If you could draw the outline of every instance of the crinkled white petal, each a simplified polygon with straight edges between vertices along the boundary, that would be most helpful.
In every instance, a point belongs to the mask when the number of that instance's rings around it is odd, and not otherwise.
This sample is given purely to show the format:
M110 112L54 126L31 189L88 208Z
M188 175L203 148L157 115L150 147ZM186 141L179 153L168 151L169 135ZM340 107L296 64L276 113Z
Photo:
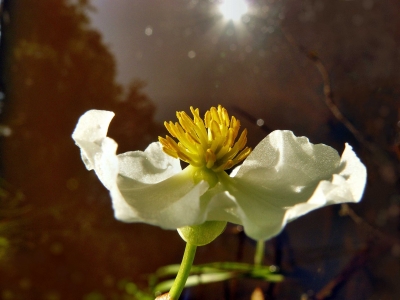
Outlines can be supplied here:
M189 171L181 171L180 162L164 153L159 143L152 143L144 152L137 151L116 155L117 145L114 140L106 136L109 124L115 113L104 111L92 110L85 113L80 119L72 137L80 148L83 161L89 170L94 169L100 180L109 191L111 196L115 215L117 219L127 222L143 222L167 228L177 228L185 225L205 222L201 218L205 215L198 212L205 209L200 202L200 197L208 188L208 184L204 182L195 185Z
M350 145L346 143L345 145L345 149L342 155L340 165L340 171L339 175L343 177L346 181L349 186L351 192L353 196L354 202L360 201L363 194L366 182L367 174L366 168L355 154Z
M349 202L360 202L365 187L367 174L365 166L361 163L359 159L353 151L350 145L346 144L345 149L343 153L338 167L330 180L321 180L309 200L305 203L300 203L290 208L286 214L287 221L293 220L305 214L314 209L331 204L337 204Z
M150 224L157 225L164 228L174 229L191 224L196 224L204 222L202 211L206 208L200 204L200 196L206 192L209 186L205 181L198 184L194 183L192 174L189 168L182 171L179 161L165 154L159 142L150 145L144 152L138 151L125 153L118 156L119 164L117 183L111 191L115 217L119 220L127 222L144 222Z
M94 169L94 158L97 153L101 152L101 146L102 140L106 137L109 125L109 124L114 116L114 113L109 111L91 110L81 116L73 133L72 137L81 150L81 156L84 163L87 169L90 170Z
M306 137L297 137L290 131L274 131L260 142L244 162L237 173L236 178L240 178L253 184L264 188L266 192L278 199L277 206L291 206L311 196L317 184L322 180L330 180L332 175L337 169L340 162L340 158L336 150L328 146L321 144L313 145Z
M119 174L121 175L143 183L152 184L160 182L168 178L182 170L179 159L177 159L165 154L162 150L162 146L158 141L149 145L144 152L140 151L136 151L128 152L118 155L119 163Z
M123 221L134 222L140 221L170 229L174 229L188 225L199 224L205 221L203 212L208 208L200 200L201 196L208 190L209 186L204 180L198 184L194 184L191 168L186 169L156 184L146 184L120 175L118 178L118 189L122 197L121 201L123 201L129 206L132 216L129 220L122 217L125 211L117 209L117 205L114 205L116 218ZM118 198L113 198L113 202L118 202Z
M208 201L211 205L217 200L226 202L230 201L231 207L223 211L231 217L239 219L237 223L242 224L247 235L255 239L267 239L279 233L288 222L310 211L330 204L360 201L366 181L366 169L348 144L341 159L334 149L323 144L315 145L310 143L307 138L294 136L291 131L275 131L268 136L255 148L236 173L235 178L222 180ZM209 215L217 215L214 211ZM211 191L206 194L210 195Z

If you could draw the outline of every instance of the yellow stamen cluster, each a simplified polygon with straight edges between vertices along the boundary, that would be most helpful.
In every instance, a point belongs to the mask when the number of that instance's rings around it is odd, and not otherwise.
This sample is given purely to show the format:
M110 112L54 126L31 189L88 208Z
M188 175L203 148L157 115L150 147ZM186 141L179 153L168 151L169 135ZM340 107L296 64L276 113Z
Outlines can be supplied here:
M165 139L159 136L159 140L163 147L163 151L172 157L179 158L184 161L195 167L205 167L215 172L219 172L230 168L244 160L251 153L251 148L245 147L247 140L247 131L245 128L236 142L235 141L239 133L240 123L233 115L230 119L226 109L219 105L218 108L213 107L205 113L204 120L200 118L199 109L190 108L193 115L193 120L184 112L177 112L177 116L179 123L167 122L163 123L171 135L179 141L178 143L168 135Z

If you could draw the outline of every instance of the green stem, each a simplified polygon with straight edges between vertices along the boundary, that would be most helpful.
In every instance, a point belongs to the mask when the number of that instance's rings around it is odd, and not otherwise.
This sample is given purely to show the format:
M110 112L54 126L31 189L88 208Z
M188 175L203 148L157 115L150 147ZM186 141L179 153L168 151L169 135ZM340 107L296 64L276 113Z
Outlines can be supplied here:
M255 255L254 258L254 262L255 266L261 266L263 262L264 255L265 243L263 240L258 240L257 242Z
M198 246L188 243L186 243L186 245L184 255L178 273L172 286L169 293L169 299L174 300L178 300L186 283L188 277L192 266L196 251L197 247Z

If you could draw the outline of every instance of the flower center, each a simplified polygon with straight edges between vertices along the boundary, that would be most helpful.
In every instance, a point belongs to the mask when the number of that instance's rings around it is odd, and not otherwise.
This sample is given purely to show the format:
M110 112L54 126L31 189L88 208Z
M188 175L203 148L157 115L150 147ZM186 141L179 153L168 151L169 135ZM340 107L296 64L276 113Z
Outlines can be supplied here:
M219 105L218 108L213 107L205 113L204 120L200 118L199 109L190 108L193 115L193 119L188 116L185 112L177 112L177 116L179 123L167 122L163 122L171 136L177 139L178 143L167 134L166 138L159 137L159 140L163 147L163 151L174 158L178 158L186 162L195 167L205 167L215 172L219 172L230 168L244 160L251 153L251 148L246 147L247 137L247 131L245 128L236 141L239 132L240 122L234 117L229 118L229 116L226 109Z

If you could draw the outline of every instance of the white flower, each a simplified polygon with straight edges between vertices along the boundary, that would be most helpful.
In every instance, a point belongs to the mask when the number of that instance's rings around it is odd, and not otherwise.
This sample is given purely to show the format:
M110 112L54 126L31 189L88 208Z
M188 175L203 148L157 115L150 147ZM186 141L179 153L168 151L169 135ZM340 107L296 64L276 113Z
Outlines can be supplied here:
M135 151L116 155L117 145L114 140L106 136L108 127L115 113L106 111L92 110L85 113L80 119L72 136L81 151L82 158L88 170L94 169L101 182L110 192L116 219L127 222L142 222L159 226L168 229L175 229L185 226L199 224L209 221L226 221L243 225L246 235L257 240L265 240L279 233L287 223L310 211L327 205L348 202L359 202L363 193L366 180L366 169L347 143L341 158L333 148L322 144L313 145L304 137L297 137L290 131L274 131L261 141L253 150L244 147L246 143L246 131L243 131L237 142L234 141L238 135L240 123L233 116L230 120L225 109L219 106L207 112L204 123L199 116L199 111L191 108L194 118L190 119L184 112L177 113L180 124L165 123L171 135L181 140L178 144L170 137L151 144L145 151ZM243 164L232 172L230 176L224 171L243 160ZM186 161L191 164L182 171L179 159Z

